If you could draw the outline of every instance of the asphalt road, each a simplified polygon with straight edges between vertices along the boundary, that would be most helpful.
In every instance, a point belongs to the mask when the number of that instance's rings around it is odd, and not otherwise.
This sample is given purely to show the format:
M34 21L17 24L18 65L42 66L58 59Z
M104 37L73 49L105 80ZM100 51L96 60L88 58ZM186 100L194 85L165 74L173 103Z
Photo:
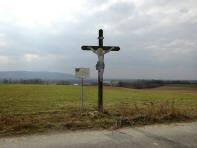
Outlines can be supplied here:
M3 138L0 139L0 148L197 148L197 121L192 123L187 123L164 125L159 125L149 126L134 128L125 128L114 131L102 130L104 131L80 131L61 133L53 133L42 135L21 136L17 137Z

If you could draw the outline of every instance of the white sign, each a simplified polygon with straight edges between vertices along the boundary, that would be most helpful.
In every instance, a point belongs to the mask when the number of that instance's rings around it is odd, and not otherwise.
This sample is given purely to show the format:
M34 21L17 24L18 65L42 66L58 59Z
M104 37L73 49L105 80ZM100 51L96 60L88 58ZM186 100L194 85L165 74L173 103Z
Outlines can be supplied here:
M80 78L89 78L90 76L90 72L89 68L75 68L75 77Z

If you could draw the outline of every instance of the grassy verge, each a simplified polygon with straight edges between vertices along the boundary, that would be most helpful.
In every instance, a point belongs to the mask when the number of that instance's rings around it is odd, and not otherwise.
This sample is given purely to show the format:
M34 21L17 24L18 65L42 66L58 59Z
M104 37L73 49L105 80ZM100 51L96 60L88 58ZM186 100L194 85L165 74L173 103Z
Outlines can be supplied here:
M103 114L96 112L97 99L96 94L97 94L96 87L90 87L86 88L85 111L81 114L79 111L80 102L79 98L80 88L73 86L39 85L0 85L0 135L3 136L8 135L25 134L50 131L59 130L93 129L114 129L126 126L131 126L158 123L184 121L189 121L197 119L197 87L181 86L177 86L163 87L155 89L134 90L133 89L106 87L105 89L104 104L105 110Z

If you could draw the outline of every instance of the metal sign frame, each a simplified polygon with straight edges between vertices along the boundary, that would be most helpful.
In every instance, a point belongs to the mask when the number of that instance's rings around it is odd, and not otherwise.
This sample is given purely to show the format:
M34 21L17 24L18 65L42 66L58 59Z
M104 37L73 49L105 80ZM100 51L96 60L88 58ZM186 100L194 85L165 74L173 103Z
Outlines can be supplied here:
M89 68L75 68L75 76L76 78L80 78L81 80L81 95L80 99L81 101L80 112L83 112L84 108L84 79L91 77L90 76L90 72Z
M91 77L90 76L90 69L88 68L75 68L75 77L78 78L83 78L83 79Z

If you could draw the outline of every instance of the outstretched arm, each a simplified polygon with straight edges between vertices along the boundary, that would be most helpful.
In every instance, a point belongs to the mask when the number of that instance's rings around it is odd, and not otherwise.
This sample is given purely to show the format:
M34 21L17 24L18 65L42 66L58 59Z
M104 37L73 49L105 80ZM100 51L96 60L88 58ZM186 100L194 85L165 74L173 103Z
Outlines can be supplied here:
M113 47L109 49L104 51L104 55L105 54L109 52L115 48Z
M90 47L86 47L88 48L93 52L96 54L98 53L93 49L93 48L89 46Z

